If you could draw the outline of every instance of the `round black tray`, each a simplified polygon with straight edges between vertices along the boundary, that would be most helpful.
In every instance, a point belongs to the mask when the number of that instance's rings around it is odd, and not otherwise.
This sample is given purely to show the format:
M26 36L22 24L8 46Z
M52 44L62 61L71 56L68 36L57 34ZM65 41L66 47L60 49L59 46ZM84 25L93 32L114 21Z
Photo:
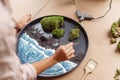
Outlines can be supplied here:
M80 30L80 37L77 39L72 41L74 44L75 54L75 58L71 59L70 61L71 61L77 64L78 65L82 62L87 52L89 42L88 44L88 37L85 30L83 28L79 23L72 19L64 16L61 17L64 17L64 26L62 27L65 31L65 33L63 37L58 40L62 41L62 44L66 44L70 42L68 39L70 32L70 30L76 27L77 25ZM17 46L17 51L18 49L19 40L21 36L24 32L25 32L29 33L30 37L31 35L33 39L34 38L37 42L38 41L38 42L40 46L39 39L36 37L40 35L33 36L31 32L32 32L31 29L31 27L41 22L40 21L40 20L45 17L52 16L62 16L60 15L47 15L49 16L45 16L37 19L31 22L26 26L22 29L18 35ZM53 76L45 75L40 75L38 76L45 77L54 77L59 76L64 74L61 74L58 75ZM65 74L68 73L67 71L66 73L63 73ZM68 72L72 71L73 69L71 70ZM74 70L76 68L75 66ZM18 54L18 51L17 52Z

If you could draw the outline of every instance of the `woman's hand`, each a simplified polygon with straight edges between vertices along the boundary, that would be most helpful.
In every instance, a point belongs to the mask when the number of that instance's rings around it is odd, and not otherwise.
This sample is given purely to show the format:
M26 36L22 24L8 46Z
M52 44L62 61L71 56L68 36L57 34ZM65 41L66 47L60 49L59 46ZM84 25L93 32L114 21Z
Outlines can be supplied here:
M70 59L74 57L74 52L75 52L73 48L73 43L68 43L70 44L60 46L56 51L55 54L50 57L47 58L38 62L36 62L32 64L36 70L36 73L39 74L48 68L59 62Z
M32 14L31 16L31 14L28 14L22 18L17 24L17 26L20 30L21 29L27 24L31 21Z
M15 23L16 23L16 27L15 28L17 31L18 32L27 24L30 22L31 22L32 15L30 14L25 15L27 16L23 16L23 18L18 22L13 18L12 18Z
M70 59L74 57L74 52L75 52L73 48L73 43L72 42L66 45L63 45L58 48L53 56L52 55L53 59L54 59L58 62L59 62Z

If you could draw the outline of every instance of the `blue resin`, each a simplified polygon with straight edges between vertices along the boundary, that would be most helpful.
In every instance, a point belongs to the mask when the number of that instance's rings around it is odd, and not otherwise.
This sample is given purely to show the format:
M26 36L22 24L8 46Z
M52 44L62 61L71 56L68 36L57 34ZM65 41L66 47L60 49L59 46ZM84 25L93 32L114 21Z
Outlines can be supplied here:
M23 64L28 63L33 63L44 59L54 54L55 50L51 49L46 49L40 46L36 40L31 38L30 36L25 33L20 37L18 47L18 55L20 59ZM63 74L70 71L77 66L77 64L67 60L68 61L61 62L56 64L50 68L41 73L40 75L49 76L55 76Z

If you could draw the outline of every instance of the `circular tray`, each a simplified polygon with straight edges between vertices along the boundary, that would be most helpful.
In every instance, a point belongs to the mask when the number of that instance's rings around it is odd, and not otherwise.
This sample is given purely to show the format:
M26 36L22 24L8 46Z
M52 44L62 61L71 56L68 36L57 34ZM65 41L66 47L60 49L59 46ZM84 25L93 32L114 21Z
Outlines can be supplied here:
M24 57L23 51L24 52L23 50L22 54L19 50L19 47L18 46L19 46L23 45L19 43L20 41L21 36L25 33L26 33L31 37L38 42L39 45L48 49L49 48L56 49L58 49L56 48L60 46L54 47L50 46L56 41L59 41L59 45L61 45L66 44L70 42L68 39L68 38L70 34L70 30L76 27L77 26L79 27L80 31L80 37L77 39L72 41L74 44L75 54L75 58L71 59L70 61L75 63L76 65L77 63L77 66L73 68L72 69L67 71L64 73L60 73L56 75L47 75L41 74L38 76L45 77L54 77L62 75L67 73L73 70L81 63L85 56L87 52L88 46L88 37L85 30L83 28L79 23L70 18L63 16L61 17L64 17L64 24L62 28L65 30L65 33L63 37L59 39L52 38L51 40L46 42L46 40L44 43L44 39L42 43L40 40L40 36L42 35L37 34L42 30L42 26L40 24L40 20L45 17L52 16L62 16L60 15L47 15L49 16L45 16L37 19L31 22L26 26L22 29L18 35L17 42L17 54L23 64L26 63L30 62L28 61L26 61L26 62L22 60ZM39 34L45 33L45 35L50 35L48 36L52 35L44 32L43 32ZM39 27L41 28L36 28ZM30 63L32 63L31 61Z

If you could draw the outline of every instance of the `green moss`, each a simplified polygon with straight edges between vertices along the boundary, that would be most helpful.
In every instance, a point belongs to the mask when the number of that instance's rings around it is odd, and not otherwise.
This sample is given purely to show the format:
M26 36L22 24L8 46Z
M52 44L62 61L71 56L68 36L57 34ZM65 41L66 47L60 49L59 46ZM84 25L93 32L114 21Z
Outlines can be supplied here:
M119 17L118 24L120 28L120 19Z
M116 38L120 36L120 28L118 24L118 22L114 22L111 27L111 32L112 36Z
M120 41L117 46L117 49L120 50Z
M75 39L79 38L80 34L80 29L74 28L76 29L72 29L70 33L69 40L71 41Z
M118 69L116 69L116 74L115 72L114 80L120 80L119 78L120 76L120 70Z
M116 38L112 38L111 41L112 45L113 44L117 42L117 39Z
M65 32L64 29L56 29L52 31L52 34L54 38L59 38L63 36Z
M55 29L59 29L62 25L63 27L64 19L64 18L60 16L49 16L51 17L46 17L42 19L41 20L40 22L43 27L43 30L46 32L51 32Z

